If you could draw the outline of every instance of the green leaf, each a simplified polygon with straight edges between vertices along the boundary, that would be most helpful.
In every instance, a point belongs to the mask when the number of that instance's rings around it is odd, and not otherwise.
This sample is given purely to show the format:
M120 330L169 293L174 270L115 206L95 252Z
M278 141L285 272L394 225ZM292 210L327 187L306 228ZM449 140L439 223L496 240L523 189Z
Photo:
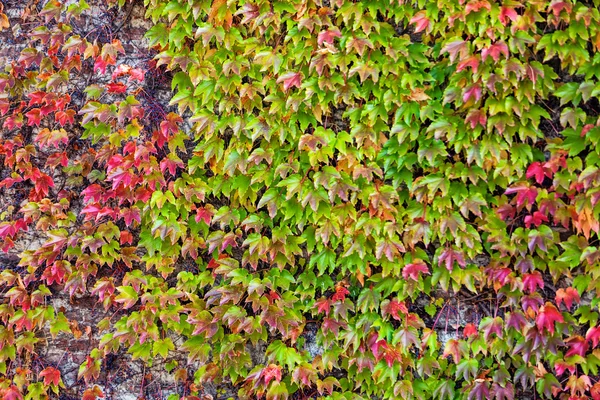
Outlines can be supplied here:
M175 349L174 345L171 339L167 337L167 338L159 340L154 341L152 348L152 353L155 358L158 354L159 355L166 359L169 351L171 351Z

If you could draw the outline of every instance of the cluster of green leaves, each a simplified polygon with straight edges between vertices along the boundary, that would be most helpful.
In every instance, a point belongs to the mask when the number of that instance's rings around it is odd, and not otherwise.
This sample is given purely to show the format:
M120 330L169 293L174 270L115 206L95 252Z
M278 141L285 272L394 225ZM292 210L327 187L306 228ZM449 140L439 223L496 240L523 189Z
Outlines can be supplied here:
M68 290L71 296L92 293L110 314L96 328L106 333L80 369L80 377L90 384L99 376L103 358L124 348L135 358L151 363L162 357L194 399L208 382L235 385L239 398L326 398L513 399L534 391L543 398L600 398L600 328L598 322L600 194L600 14L598 1L393 1L145 0L147 15L155 24L146 36L157 53L156 65L173 72L171 105L177 108L152 126L143 126L144 108L137 99L144 72L116 62L121 42L92 43L71 33L67 20L86 7L52 2L39 14L46 20L31 36L47 47L48 57L32 44L0 77L0 110L7 133L29 124L35 135L4 136L0 150L12 172L0 184L5 190L30 190L23 203L4 212L0 228L3 249L10 250L28 226L47 233L48 239L39 249L22 253L20 271L3 270L0 280L10 288L0 311L4 325L0 334L0 391L7 398L31 397L60 386L60 372L48 366L32 384L29 370L17 353L32 353L41 340L35 333L51 320L51 332L74 331L66 318L44 302L56 290ZM60 91L86 60L93 72L112 72L112 82L88 85L85 104L70 109L71 96ZM458 299L473 317L459 319L452 333L437 325ZM64 177L65 187L57 190L53 173ZM258 360L251 354L264 343L267 351ZM76 139L90 148L82 153L73 148ZM189 133L182 130L184 117L194 125ZM175 356L183 350L188 366ZM102 394L92 387L87 398ZM491 298L491 310L480 302Z

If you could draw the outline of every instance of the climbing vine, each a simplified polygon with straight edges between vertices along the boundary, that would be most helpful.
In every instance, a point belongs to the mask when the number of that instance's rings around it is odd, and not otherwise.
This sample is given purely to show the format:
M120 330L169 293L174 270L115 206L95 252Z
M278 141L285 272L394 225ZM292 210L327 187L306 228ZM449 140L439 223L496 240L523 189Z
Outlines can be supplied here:
M600 398L600 329L598 325L600 177L600 1L393 1L145 0L146 16L154 25L145 35L154 59L140 67L118 61L126 53L119 37L81 36L69 23L89 8L84 0L70 5L50 0L31 19L36 22L26 47L0 74L2 187L1 246L5 252L19 252L19 264L0 273L5 300L0 306L0 394L7 399L41 398L64 388L59 365L43 365L35 350L50 343L46 335L79 334L77 326L51 305L53 297L64 291L74 300L91 295L108 314L89 333L102 335L78 370L85 400L105 396L96 383L107 357L125 351L148 366L164 360L166 370L184 385L172 398L199 399L214 384L231 388L239 398L426 399ZM152 102L146 83L148 74L170 78L170 109ZM10 28L9 20L0 7L0 28ZM23 249L31 233L42 241Z

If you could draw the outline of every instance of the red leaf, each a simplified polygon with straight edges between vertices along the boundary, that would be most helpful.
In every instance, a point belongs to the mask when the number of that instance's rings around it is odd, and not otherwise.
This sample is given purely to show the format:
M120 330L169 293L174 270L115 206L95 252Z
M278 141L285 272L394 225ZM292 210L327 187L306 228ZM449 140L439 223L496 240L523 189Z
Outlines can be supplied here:
M488 56L491 56L494 61L497 62L499 61L501 55L504 55L507 59L509 56L509 50L507 45L503 42L497 42L489 47L482 50L482 61L486 60Z
M510 194L517 193L516 201L518 207L522 206L525 202L527 207L529 207L534 204L538 193L536 188L523 185L518 186L506 189L505 194Z
M160 163L160 169L162 174L164 175L166 169L167 170L168 170L171 175L175 176L178 167L179 168L184 168L184 163L180 160L174 160L170 158L164 158Z
M43 116L45 116L49 114L58 110L55 99L50 102L48 102L40 108L41 114Z
M516 213L516 208L510 204L504 204L496 209L496 212L501 219L505 220L509 218L514 218Z
M65 266L64 261L56 261L45 269L42 275L42 279L46 280L47 285L51 285L56 282L56 283L60 284L64 283L64 278L67 272L69 272Z
M38 133L34 141L42 146L53 146L58 148L60 143L64 144L64 145L68 144L68 133L64 129L52 130L45 128Z
M485 8L489 13L491 10L491 6L489 2L485 0L477 0L475 1L471 1L466 5L465 10L465 15L467 15L472 12L478 12L483 8Z
M51 177L45 174L42 174L42 176L38 178L35 182L34 188L36 193L42 198L48 195L49 191L49 188L54 187L54 183Z
M137 80L139 83L143 82L145 77L145 71L139 68L133 68L129 73L130 76L129 81Z
M592 387L590 390L590 395L591 395L593 400L600 400L600 382L596 382Z
M428 18L426 16L426 12L424 11L420 11L414 15L412 19L408 22L412 24L416 24L415 29L415 33L418 33L428 28L430 22Z
M280 382L282 378L281 367L273 364L268 364L270 365L265 368L264 368L262 372L262 376L264 380L265 385L269 384L271 380L275 379L278 382Z
M586 334L586 340L588 340L592 342L592 346L595 348L598 344L600 341L600 327L592 327L590 328L589 328Z
M100 302L103 302L105 298L112 295L115 291L115 287L112 278L103 278L98 280L95 285L91 292L92 295L97 295Z
M46 160L46 166L49 167L55 168L59 165L66 167L68 164L68 158L66 152L57 152L57 153L50 154Z
M13 385L11 385L4 393L2 398L5 400L21 400L24 398L23 397L17 386Z
M557 361L554 366L556 372L558 376L562 375L565 371L569 371L571 375L575 374L576 370L576 366L572 364L560 361Z
M301 364L293 371L292 376L292 382L296 383L300 383L304 386L310 386L315 383L317 377L317 373L314 367L310 364Z
M541 273L538 271L532 272L534 273L524 275L522 280L523 280L524 289L530 293L535 292L539 286L539 288L544 288L544 282Z
M39 66L41 64L44 55L43 52L33 48L24 48L21 52L17 62L20 66L24 66L26 68L30 68L28 67L35 63Z
M479 64L479 59L478 57L474 55L462 61L457 65L457 69L456 70L457 72L461 72L463 70L467 67L471 67L473 71L473 73L477 73L478 68Z
M549 221L548 217L541 212L540 211L536 211L531 215L527 215L524 220L524 222L527 228L528 228L532 225L539 227L542 223L547 222Z
M7 99L1 98L0 99L0 115L3 116L9 111L10 107L10 103Z
M502 318L498 317L495 318L487 317L481 320L479 328L483 333L486 341L489 341L491 334L495 334L499 338L503 338L503 322Z
M325 317L323 321L321 329L325 334L327 330L331 332L335 335L337 336L339 331L340 327L345 329L348 325L343 321L337 321L333 319Z
M541 307L536 318L536 325L541 332L544 329L548 331L553 334L555 330L555 322L563 323L564 319L561 313L555 306L548 302L546 302L544 306Z
M465 120L466 123L470 125L473 130L479 123L482 127L485 127L487 119L487 117L484 110L470 110Z
M84 195L84 200L86 203L90 201L100 201L104 192L104 190L100 185L96 184L93 184L89 186L88 187L80 193Z
M75 110L71 109L69 109L65 111L57 111L55 114L55 121L61 125L62 126L66 125L67 124L74 124Z
M65 107L69 104L71 100L71 96L69 94L65 94L63 95L57 99L56 104L57 109L60 110L64 110Z
M482 99L482 89L480 85L479 84L475 84L466 89L463 95L463 102L467 103L468 102L472 99L476 102Z
M211 222L212 214L209 210L203 207L197 209L196 214L195 221L198 222L202 219L206 224L210 226Z
M322 298L322 299L315 302L315 304L317 307L318 313L325 313L326 316L328 316L330 311L330 300L325 298Z
M529 295L523 296L521 299L521 303L524 311L529 312L527 311L531 308L532 310L537 312L542 304L543 304L543 300L540 294L536 292Z
M467 338L471 336L474 336L478 334L478 330L476 325L472 323L467 323L469 324L466 324L463 330L463 335L466 339Z
M35 91L37 92L32 92L27 95L30 99L29 104L28 102L28 107L30 107L34 105L42 104L45 97L46 96L46 92L40 91Z
M103 74L105 74L107 65L115 65L116 61L113 57L109 56L101 56L103 55L96 57L93 70L94 72L99 71Z
M241 24L245 24L250 22L257 18L261 14L258 6L254 4L248 3L244 4L235 14L236 15L243 15L243 20L242 18Z
M340 285L336 285L335 292L335 294L331 297L332 301L343 301L345 300L345 296L349 294L350 293L344 286Z
M419 261L419 262L408 264L404 267L402 271L402 275L404 279L411 279L418 282L419 277L419 273L430 274L426 264Z
M124 75L128 75L132 69L130 65L125 64L121 64L116 67L111 76L111 77L113 81L120 77Z
M9 130L16 128L14 127L18 127L20 128L23 124L23 115L19 113L17 113L6 118L4 122L3 127Z
M555 17L558 18L560 17L560 14L564 9L567 14L571 13L572 6L568 3L564 1L553 1L550 3L550 7Z
M83 395L82 400L97 400L97 398L104 398L104 394L100 388L98 387L100 386L95 385L92 389L88 389L84 391Z
M283 81L283 88L286 92L292 87L300 88L301 84L302 77L302 73L300 72L295 73L293 72L288 72L277 79L276 83L282 83Z
M389 344L384 340L379 340L371 345L371 350L377 361L382 360L380 359L385 358L387 365L391 368L396 360L402 363L402 354L400 349Z
M374 338L375 336L375 341L370 344L370 348L373 355L374 355L378 360L381 353L380 348L387 345L387 342L384 340L376 340L377 336L375 333Z
M386 347L384 347L383 356L389 368L392 368L395 361L402 362L402 354L401 349L395 346L390 345L386 345Z
M60 382L61 378L61 376L60 371L55 368L51 367L48 367L41 371L39 375L44 378L44 384L45 386L49 386L51 384L58 386Z
M25 114L27 116L28 120L28 126L32 126L34 125L39 126L41 122L41 117L42 117L40 108L36 108L31 110Z
M462 357L463 351L461 348L461 341L454 339L450 339L446 344L442 357L445 358L451 355L453 359L455 364L459 363ZM463 340L462 343L466 343Z
M467 51L467 42L463 40L457 40L459 41L454 41L447 44L441 49L441 53L449 53L449 57L452 64L460 54L461 59L466 55Z
M575 355L579 355L584 358L588 349L588 345L586 339L581 336L577 335L566 340L565 341L569 348L569 349L565 355L565 357L569 357Z
M136 207L133 207L129 208L124 208L120 210L120 214L122 218L124 218L126 226L129 227L133 222L134 221L138 221L136 222L141 223L141 217L140 210Z
M509 313L506 324L507 328L512 328L518 330L516 331L521 331L522 328L527 325L527 322L524 315L520 312L519 311L516 311Z
M396 320L401 320L399 313L400 312L405 315L409 314L405 303L397 301L396 299L392 299L391 301L385 300L381 303L381 309L383 317L390 315Z
M118 83L110 83L106 85L106 87L109 93L124 93L128 90L127 89L126 85L120 82L116 82Z
M121 231L120 234L120 239L119 241L120 245L123 245L128 243L131 244L133 243L133 235L128 231Z
M178 115L174 113L169 113L166 117L164 121L161 122L160 127L161 132L165 138L168 138L170 134L176 134L179 130L179 124L183 122L183 119ZM159 147L163 147L160 144Z
M527 178L530 179L535 176L536 183L541 184L544 180L546 174L542 165L540 162L534 162L528 167L526 175Z
M454 262L458 263L458 265L464 268L466 265L463 254L450 248L445 248L442 252L439 257L438 262L439 265L445 264L445 267L450 271L454 270L453 269Z
M556 291L556 295L555 299L557 306L561 307L560 306L563 301L565 305L569 310L574 302L578 304L580 301L580 297L578 292L574 287L569 287L565 289L561 288Z
M339 29L335 28L334 29L330 29L323 31L321 31L318 35L318 45L322 45L322 43L332 44L333 43L335 38L337 37L337 38L341 37L341 33L340 33Z
M107 176L108 180L112 181L112 189L115 190L121 183L126 187L131 187L133 182L137 181L136 176L129 170L124 170L121 168L116 168L110 172Z
M518 16L518 15L514 8L511 8L506 6L502 6L501 9L499 16L499 20L505 27L508 23L509 18L512 22L515 22Z
M15 228L14 224L7 222L2 222L0 225L0 237L3 239L7 237L8 236L14 236L16 232L16 228Z

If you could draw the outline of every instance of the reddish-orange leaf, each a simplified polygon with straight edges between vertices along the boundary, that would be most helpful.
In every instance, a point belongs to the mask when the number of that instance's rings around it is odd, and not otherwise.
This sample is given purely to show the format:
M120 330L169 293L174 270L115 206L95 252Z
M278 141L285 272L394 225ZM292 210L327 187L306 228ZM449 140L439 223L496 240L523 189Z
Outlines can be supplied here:
M463 335L466 339L467 338L471 336L474 336L478 334L478 330L476 325L472 323L467 323L469 324L466 324L463 330Z
M2 397L5 400L21 400L24 398L23 397L17 386L13 385L11 385L4 393Z
M555 300L558 307L564 302L565 306L570 309L573 303L580 303L580 297L578 292L575 288L569 287L565 289L561 288L556 291L556 295Z
M600 341L600 327L593 327L589 328L586 334L586 340L588 340L592 342L593 347L596 347Z
M41 110L40 108L36 108L31 110L25 114L27 116L28 120L28 126L34 126L32 125L38 126L40 125L42 116Z
M381 304L381 310L383 316L390 315L396 320L400 320L401 318L399 312L404 315L408 315L408 310L404 301L400 302L395 299L390 300L384 300Z
M544 306L541 307L536 318L536 325L540 331L546 330L553 334L555 330L555 323L557 322L561 323L564 322L564 318L558 309L553 305L549 302L546 302Z
M43 378L44 382L44 385L48 386L48 385L52 384L56 386L58 386L61 380L61 376L60 371L53 367L48 367L41 371L39 375Z
M65 111L57 111L55 114L55 121L61 125L62 126L66 125L67 124L74 124L75 110L71 109L69 109Z
M323 298L315 302L315 304L317 307L318 313L325 313L326 316L328 316L330 311L330 300L325 298Z
M68 142L68 133L64 129L54 130L50 130L44 127L38 134L35 139L35 142L43 146L53 146L58 148L60 143L66 145Z
M544 283L541 273L539 271L535 271L532 273L523 275L522 279L525 291L531 293L536 291L538 287L543 289Z
M415 33L418 33L427 29L430 23L429 19L427 18L426 13L425 11L418 11L409 22L416 25L415 28Z
M42 104L44 99L46 95L46 92L40 91L36 91L28 94L28 96L30 99L28 106L30 107L34 105Z
M336 28L332 28L334 29L330 29L323 31L321 31L318 35L318 45L321 45L323 43L331 44L333 43L335 38L337 38L341 37L341 32Z
M295 72L289 72L277 78L277 83L283 83L283 88L286 92L292 87L300 88L301 84L302 76L302 72L293 73Z
M130 70L129 74L130 76L129 81L137 80L140 83L144 81L145 73L143 69L138 68L134 68Z
M507 59L509 56L509 50L507 45L503 42L497 42L489 47L482 50L482 61L486 60L488 56L491 56L494 61L497 62L499 61L501 55L504 55Z
M514 8L513 8L506 6L502 6L501 9L499 16L499 21L505 26L508 24L509 20L515 22L518 16L518 15Z
M263 370L263 376L262 376L266 386L267 385L271 382L270 381L274 379L278 382L280 382L282 377L281 368L282 367L274 364L270 364L265 368Z
M569 357L575 355L579 355L584 358L588 348L588 344L585 338L581 336L577 335L570 338L564 341L568 345L569 349L565 355L565 357Z
M332 297L332 301L344 301L346 295L350 293L345 287L341 285L337 285L335 289L335 293Z
M418 281L420 274L430 274L426 264L419 260L414 263L408 264L404 266L402 271L402 275L404 279L411 279L415 281Z
M96 400L99 398L104 398L104 394L101 389L97 386L95 385L92 389L88 389L84 391L83 395L82 400Z
M127 89L126 85L120 82L114 82L107 84L106 87L109 93L124 93L128 90Z

